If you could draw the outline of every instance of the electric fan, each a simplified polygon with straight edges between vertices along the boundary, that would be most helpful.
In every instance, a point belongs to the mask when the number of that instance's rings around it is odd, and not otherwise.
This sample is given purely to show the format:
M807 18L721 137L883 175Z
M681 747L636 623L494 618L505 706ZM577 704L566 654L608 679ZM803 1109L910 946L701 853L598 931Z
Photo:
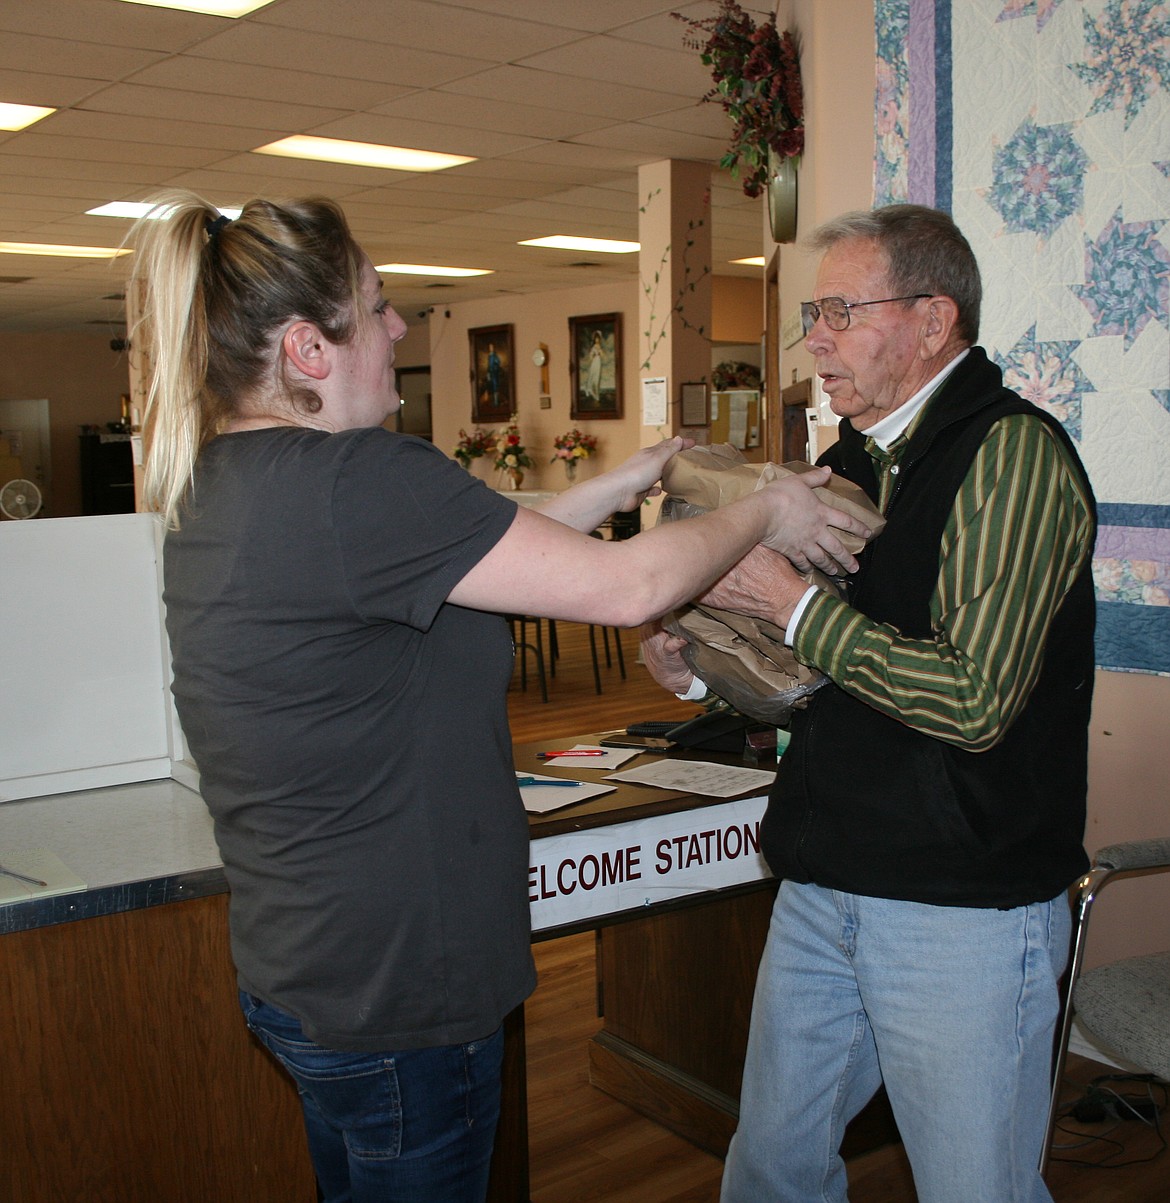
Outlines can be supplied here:
M35 483L24 479L12 479L0 489L0 512L5 517L11 519L26 519L34 517L40 510L42 503L41 492Z

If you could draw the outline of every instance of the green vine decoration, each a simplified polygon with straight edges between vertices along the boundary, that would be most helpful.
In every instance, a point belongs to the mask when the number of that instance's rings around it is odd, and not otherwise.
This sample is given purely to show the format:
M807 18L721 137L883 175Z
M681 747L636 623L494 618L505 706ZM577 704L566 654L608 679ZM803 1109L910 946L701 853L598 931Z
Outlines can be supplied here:
M683 277L672 304L663 317L657 335L653 333L657 317L658 296L662 281L662 276L671 254L672 244L667 244L650 284L640 275L640 284L649 303L648 325L643 334L647 343L647 354L639 370L648 371L656 349L666 337L672 317L678 316L684 328L692 330L705 338L705 327L693 324L686 316L685 305L688 294L694 293L698 285L712 270L708 263L691 279L693 269L688 259L695 240L692 235L706 224L705 218L688 221L687 236L682 257ZM645 215L651 202L662 190L657 189L649 195L638 211Z

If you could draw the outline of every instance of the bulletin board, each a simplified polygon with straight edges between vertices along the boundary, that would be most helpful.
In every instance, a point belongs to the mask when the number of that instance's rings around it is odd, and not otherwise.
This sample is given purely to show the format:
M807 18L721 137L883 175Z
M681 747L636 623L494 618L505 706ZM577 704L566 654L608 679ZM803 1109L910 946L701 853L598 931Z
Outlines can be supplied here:
M730 390L721 392L712 392L710 400L710 440L711 444L728 443L742 450L760 446L760 394L758 390Z

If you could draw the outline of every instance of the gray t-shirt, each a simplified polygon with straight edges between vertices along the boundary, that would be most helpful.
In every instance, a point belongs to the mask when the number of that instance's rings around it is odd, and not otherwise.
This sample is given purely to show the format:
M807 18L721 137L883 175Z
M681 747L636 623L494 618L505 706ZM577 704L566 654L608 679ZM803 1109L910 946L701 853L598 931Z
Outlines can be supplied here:
M485 487L426 442L375 428L333 434L281 427L220 436L200 453L192 499L165 544L165 597L178 713L196 762L231 889L232 948L241 988L299 1017L310 1037L327 1048L360 1052L455 1043L487 1035L534 987L527 895L528 827L514 778L505 704L513 651L504 619L445 603L449 590L499 541L515 516L515 504Z

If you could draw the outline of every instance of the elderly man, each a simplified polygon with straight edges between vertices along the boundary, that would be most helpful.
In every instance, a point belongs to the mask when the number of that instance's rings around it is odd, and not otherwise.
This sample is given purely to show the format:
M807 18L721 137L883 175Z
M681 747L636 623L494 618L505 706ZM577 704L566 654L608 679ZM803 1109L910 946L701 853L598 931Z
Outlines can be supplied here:
M1033 1203L1050 1198L1037 1169L1044 1132L1053 1034L1071 924L1065 890L1083 871L1087 733L1094 670L1091 554L1095 533L1095 502L1076 452L1058 422L1003 387L1001 373L977 345L981 283L970 246L947 214L901 204L844 217L817 230L813 242L823 253L814 300L802 306L807 345L840 424L840 440L822 460L864 488L887 517L886 530L862 555L846 601L808 588L783 558L757 549L705 596L711 604L746 610L783 625L796 656L831 679L796 717L761 830L765 857L781 884L757 983L739 1118L723 1178L724 1203L806 1203L846 1199L846 1171L838 1151L845 1126L885 1082L922 1203ZM658 680L683 694L694 684L673 640L660 633L647 639L647 656Z

